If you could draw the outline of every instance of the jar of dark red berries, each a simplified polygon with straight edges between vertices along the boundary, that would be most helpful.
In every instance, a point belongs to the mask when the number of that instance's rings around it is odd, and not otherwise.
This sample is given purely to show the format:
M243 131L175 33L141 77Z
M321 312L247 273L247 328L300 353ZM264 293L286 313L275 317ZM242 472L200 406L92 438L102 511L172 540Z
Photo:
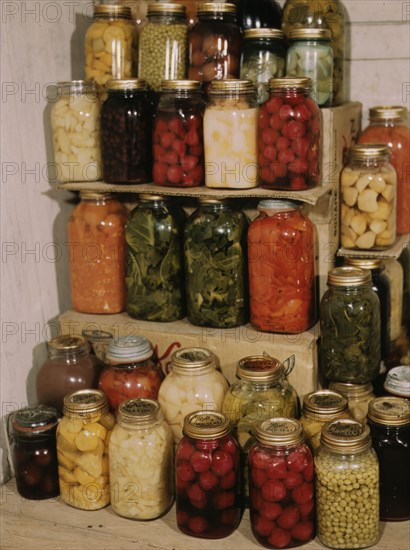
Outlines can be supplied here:
M239 446L231 432L230 421L223 413L202 410L188 414L184 420L183 437L178 446L176 456L176 511L178 528L184 533L192 536L209 539L218 539L228 536L238 527L241 517L240 456Z

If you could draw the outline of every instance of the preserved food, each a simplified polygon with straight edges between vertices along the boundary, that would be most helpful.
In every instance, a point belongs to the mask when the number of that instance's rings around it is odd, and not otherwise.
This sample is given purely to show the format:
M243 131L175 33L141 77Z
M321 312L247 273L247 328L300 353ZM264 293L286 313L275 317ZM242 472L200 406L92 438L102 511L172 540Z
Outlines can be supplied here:
M346 382L330 382L329 389L342 395L347 398L350 415L354 420L361 422L366 422L369 403L375 396L373 392L373 387L371 383L357 384Z

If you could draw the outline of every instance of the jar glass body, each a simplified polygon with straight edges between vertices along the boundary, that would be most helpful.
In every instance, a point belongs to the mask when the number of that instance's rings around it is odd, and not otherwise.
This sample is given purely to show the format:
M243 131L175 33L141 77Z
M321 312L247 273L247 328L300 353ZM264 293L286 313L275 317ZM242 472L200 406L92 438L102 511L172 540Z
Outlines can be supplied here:
M131 317L148 321L170 322L182 318L185 312L182 258L182 240L185 215L181 207L159 196L154 199L141 200L139 205L129 214L126 230L126 309Z
M244 213L234 209L224 202L216 202L202 203L187 221L184 234L184 256L187 309L188 320L194 325L221 328L235 327L246 323L248 318L247 289L246 236L248 221Z
M402 266L397 259L387 259L382 261L385 265L384 274L388 277L390 285L390 341L394 342L401 336L402 330L402 318L403 296L404 275Z
M101 194L84 194L80 202L73 210L68 223L68 237L71 254L69 259L70 273L71 298L73 307L76 311L84 313L117 313L123 311L125 307L125 225L127 214L126 208L114 197Z

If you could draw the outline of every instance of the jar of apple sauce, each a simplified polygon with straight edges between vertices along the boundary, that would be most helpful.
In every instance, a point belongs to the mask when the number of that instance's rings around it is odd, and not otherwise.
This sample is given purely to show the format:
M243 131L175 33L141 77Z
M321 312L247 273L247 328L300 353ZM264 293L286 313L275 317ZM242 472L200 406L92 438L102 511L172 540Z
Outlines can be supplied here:
M342 395L347 399L350 415L353 419L362 422L366 422L369 403L375 396L373 392L373 386L371 383L355 384L347 382L329 382L329 389L337 393Z

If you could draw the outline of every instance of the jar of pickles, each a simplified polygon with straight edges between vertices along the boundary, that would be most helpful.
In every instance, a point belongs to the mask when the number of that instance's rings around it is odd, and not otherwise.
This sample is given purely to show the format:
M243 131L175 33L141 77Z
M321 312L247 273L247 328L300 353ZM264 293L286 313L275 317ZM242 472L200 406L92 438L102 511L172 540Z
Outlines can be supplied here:
M389 162L390 154L388 146L382 145L354 145L350 150L350 161L343 169L341 173L341 242L343 247L348 249L377 250L382 250L394 244L396 237L396 171Z
M176 515L178 528L185 534L206 539L218 539L228 536L238 527L241 517L240 457L238 444L232 434L229 419L219 412L201 410L192 412L185 417L183 428L183 437L179 443L176 454Z
M80 195L81 201L73 210L69 219L68 226L70 281L72 305L76 311L84 313L117 313L123 311L125 307L125 226L127 215L127 211L124 205L111 194L106 193L82 191Z
M302 214L300 202L284 200L268 199L260 201L258 205L259 215L250 225L248 233L248 262L250 297L250 313L251 323L257 330L282 333L300 333L309 329L316 321L317 312L315 278L315 232L313 223Z
M168 425L164 420L160 405L156 400L141 398L127 400L121 403L118 413L117 422L113 430L109 443L109 459L111 506L114 512L124 517L137 520L151 520L159 517L168 511L174 501L174 469L173 440L172 433Z
M222 373L216 369L216 362L214 354L206 348L188 347L179 349L172 354L171 361L171 370L162 383L159 391L158 400L162 407L165 418L173 431L174 442L178 443L181 439L185 416L189 413L200 410L213 411L221 410L223 400L229 385Z
M329 389L342 395L347 399L350 416L355 420L361 422L366 422L369 403L375 396L373 392L373 387L371 383L357 384L346 382L330 382Z
M256 428L256 440L249 453L250 509L250 518L252 531L258 543L268 548L293 548L313 540L315 533L314 515L315 511L314 486L314 467L312 454L308 446L304 441L303 427L298 420L287 418L274 418L259 422Z
M258 165L261 185L265 188L291 191L312 188L319 185L320 114L318 104L309 96L312 83L310 78L273 78L269 80L269 98L260 108L258 120Z
M59 472L60 493L62 501L76 508L87 510L96 510L105 507L110 501L108 447L108 442L115 423L114 416L109 412L107 398L101 390L79 390L64 397L64 415L57 428L57 449Z
M327 424L322 428L321 445L315 457L316 487L316 505L318 536L321 542L330 548L343 549L364 548L376 544L379 539L379 466L377 456L371 445L370 432L368 425L347 419L340 419Z

